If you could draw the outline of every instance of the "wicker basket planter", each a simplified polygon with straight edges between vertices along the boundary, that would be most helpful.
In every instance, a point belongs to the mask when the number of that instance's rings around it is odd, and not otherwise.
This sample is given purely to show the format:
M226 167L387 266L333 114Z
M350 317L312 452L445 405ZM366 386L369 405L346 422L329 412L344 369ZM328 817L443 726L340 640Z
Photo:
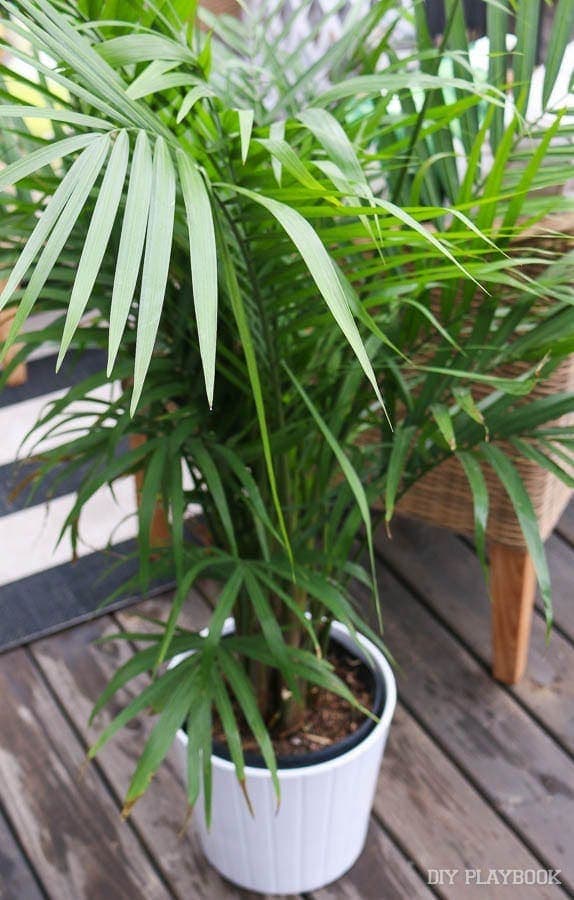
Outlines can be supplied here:
M458 460L453 457L446 460L419 480L401 499L396 508L401 513L463 533L471 534L475 531L472 499L465 474ZM569 500L572 491L554 475L529 460L511 453L531 499L543 538L548 538ZM496 476L488 466L483 468L490 495L490 508L487 533L491 541L517 548L525 548L523 535L508 496ZM574 356L559 366L551 377L532 392L530 399L574 390ZM574 424L574 414L558 419L557 425ZM517 367L514 371L506 369L504 375L518 375L521 370ZM477 385L474 395L480 397L481 391Z
M449 458L426 475L404 495L397 507L399 512L434 524L446 526L458 532L472 534L474 530L473 505L467 479L457 458ZM532 462L510 452L527 490L537 516L541 533L544 539L548 537L569 500L571 492L558 478ZM486 466L484 472L490 495L488 535L491 541L517 548L525 548L523 536L508 496L494 473ZM574 250L574 214L548 216L520 237L520 246L561 254ZM558 393L574 392L574 355L563 362L547 380L535 387L528 399L534 399ZM520 362L506 366L496 374L505 377L518 377L528 366ZM489 389L480 383L473 386L474 397L479 400L489 393ZM556 424L563 425L574 424L574 414L560 418ZM480 305L480 298L476 299L476 307Z
M512 684L520 680L526 667L530 629L536 586L534 569L526 548L523 536L507 493L490 467L484 465L483 469L490 495L490 507L487 532L489 540L493 657L493 674L501 681ZM457 458L449 458L421 478L401 499L396 508L400 513L463 533L473 534L474 530L473 503L467 479ZM554 475L530 461L510 452L532 502L542 537L546 539L554 528L573 492ZM548 217L521 237L520 244L560 253L571 251L574 246L574 215ZM564 361L547 380L536 387L530 395L530 399L560 393L574 392L574 355ZM524 371L524 362L503 368L499 375L515 377ZM482 385L474 385L473 393L478 400L489 391ZM556 424L565 425L574 424L574 413L559 419Z

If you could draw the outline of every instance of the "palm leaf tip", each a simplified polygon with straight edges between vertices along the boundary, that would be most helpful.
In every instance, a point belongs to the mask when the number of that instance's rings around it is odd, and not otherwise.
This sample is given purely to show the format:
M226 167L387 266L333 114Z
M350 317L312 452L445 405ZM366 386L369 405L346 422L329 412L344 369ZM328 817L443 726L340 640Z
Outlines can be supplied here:
M213 408L217 335L218 293L217 253L213 215L210 199L205 182L197 167L186 154L180 151L177 155L177 160L181 187L184 199L188 229L194 304L201 358L209 408Z

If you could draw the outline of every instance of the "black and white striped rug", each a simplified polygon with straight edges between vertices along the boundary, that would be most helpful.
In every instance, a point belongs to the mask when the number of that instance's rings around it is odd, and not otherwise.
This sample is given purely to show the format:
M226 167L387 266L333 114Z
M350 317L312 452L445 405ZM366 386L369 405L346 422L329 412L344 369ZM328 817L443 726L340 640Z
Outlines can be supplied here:
M73 562L70 540L66 538L56 547L60 529L74 501L81 473L65 478L53 488L46 482L34 497L32 505L26 505L26 490L12 497L12 493L30 469L17 459L21 441L45 405L63 394L68 387L102 368L102 355L97 351L89 351L69 359L56 375L54 355L28 362L28 377L25 385L6 388L0 392L0 652L139 599L133 596L124 596L111 606L101 607L102 602L137 572L137 561L133 555L137 528L135 490L132 477L119 482L113 496L106 486L91 499L83 514L78 559ZM114 536L113 549L107 546L112 532Z

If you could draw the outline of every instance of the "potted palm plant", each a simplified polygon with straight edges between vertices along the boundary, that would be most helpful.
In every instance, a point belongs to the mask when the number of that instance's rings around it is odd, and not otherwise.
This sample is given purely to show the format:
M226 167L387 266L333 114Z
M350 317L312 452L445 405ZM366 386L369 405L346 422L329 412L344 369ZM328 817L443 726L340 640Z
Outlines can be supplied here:
M4 377L41 341L57 338L62 359L70 347L99 346L107 350L107 365L44 411L37 433L60 437L56 447L37 449L38 479L64 465L79 476L77 499L66 524L77 542L82 509L100 486L139 472L139 580L143 588L161 572L175 572L177 585L166 621L115 637L142 645L116 674L95 706L95 715L138 675L152 677L102 732L90 755L145 709L158 716L127 790L125 815L141 796L174 741L179 742L206 854L222 873L250 889L285 893L311 890L343 874L363 847L378 768L395 703L395 686L383 645L374 564L371 502L383 494L389 521L399 494L453 450L453 427L477 497L477 523L485 519L479 459L487 420L494 459L507 458L497 431L528 437L554 416L555 407L532 413L527 399L552 350L558 357L564 345L540 321L526 319L536 352L518 378L491 373L513 341L500 322L497 358L430 365L412 360L423 336L451 349L461 340L455 323L446 328L428 296L429 284L492 284L508 258L468 216L468 207L397 203L388 190L403 145L383 140L397 124L391 104L397 93L459 90L469 107L499 108L505 98L487 85L397 64L379 71L381 53L393 54L388 23L376 48L368 44L390 6L378 2L365 19L350 21L339 43L308 68L269 41L265 10L241 23L204 17L215 35L194 26L187 3L118 3L113 22L97 3L2 1L12 63L0 104L7 164L0 172L6 227L1 243L6 282L0 304L16 311L5 354L17 338L24 344L6 367ZM180 615L191 587L203 578L217 585L209 629L201 634L180 626ZM538 552L531 510L513 471L499 464ZM37 308L51 309L56 321L41 331L19 335L22 322ZM202 510L210 539L199 544L188 531L185 512L194 504ZM159 501L169 524L170 541L152 547L151 523ZM477 379L491 388L491 406L479 408L463 385ZM357 610L350 588L358 578L371 588L374 608ZM112 380L117 387L107 400L93 391ZM451 417L444 400L453 394L461 416ZM50 133L27 130L38 121L50 122ZM529 278L528 290L541 297L543 288ZM567 432L545 438L566 446ZM448 371L440 390L435 376ZM20 99L33 88L34 102Z

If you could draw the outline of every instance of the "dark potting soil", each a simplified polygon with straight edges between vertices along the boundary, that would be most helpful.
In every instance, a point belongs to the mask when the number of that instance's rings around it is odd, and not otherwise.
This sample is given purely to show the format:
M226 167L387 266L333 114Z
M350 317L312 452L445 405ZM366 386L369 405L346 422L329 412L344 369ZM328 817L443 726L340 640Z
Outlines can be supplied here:
M323 750L350 738L364 723L372 721L342 698L323 688L311 686L309 690L309 703L297 730L286 732L268 722L275 752L278 758L296 757ZM375 680L371 669L339 644L332 642L327 658L334 668L335 673L349 689L360 704L373 711L375 702ZM241 728L243 739L243 749L247 753L246 762L250 762L248 755L259 750L236 704L235 714ZM216 718L214 733L214 750L218 753L218 745L225 748L225 737L220 724Z

